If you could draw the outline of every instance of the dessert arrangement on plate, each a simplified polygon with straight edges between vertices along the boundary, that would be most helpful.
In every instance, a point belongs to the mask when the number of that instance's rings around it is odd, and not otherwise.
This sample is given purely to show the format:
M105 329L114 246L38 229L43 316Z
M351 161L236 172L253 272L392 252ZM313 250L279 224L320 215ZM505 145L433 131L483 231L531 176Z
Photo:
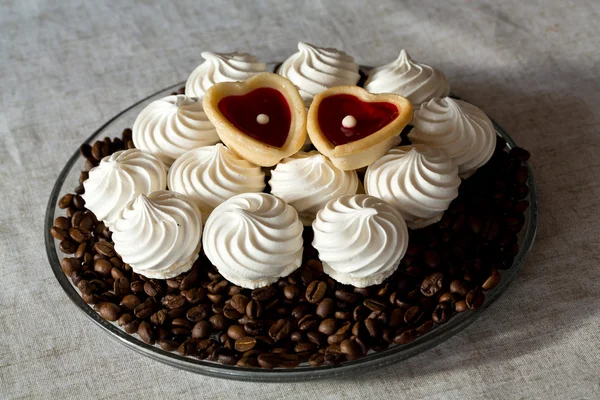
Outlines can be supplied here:
M485 113L478 107L450 96L450 86L442 71L413 60L403 49L396 60L364 74L351 56L342 51L298 43L298 51L273 70L246 53L201 53L205 61L192 72L183 89L148 105L120 138L100 140L79 149L87 161L78 188L62 197L57 205L67 213L55 219L51 232L63 253L62 270L99 314L145 342L185 355L241 367L293 368L306 363L311 366L336 365L396 346L403 345L447 322L456 314L477 309L484 303L486 292L496 287L519 251L518 234L525 224L529 152L519 147L508 148Z

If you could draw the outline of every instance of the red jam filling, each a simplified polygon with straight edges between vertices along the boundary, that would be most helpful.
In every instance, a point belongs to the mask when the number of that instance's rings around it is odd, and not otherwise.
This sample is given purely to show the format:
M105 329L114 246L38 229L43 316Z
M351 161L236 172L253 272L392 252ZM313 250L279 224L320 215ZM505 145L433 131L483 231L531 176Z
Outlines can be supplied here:
M318 115L318 122L322 132L329 142L336 146L342 145L362 139L378 131L396 119L399 113L396 105L388 102L364 102L355 96L347 94L336 94L328 97L322 100L319 106ZM349 115L356 119L356 125L350 128L342 126L342 120Z
M283 94L278 90L271 88L259 88L243 95L229 96L225 97L219 101L218 106L221 113L239 130L249 136L261 142L271 146L281 148L286 142L289 132L291 124L291 111L287 101ZM257 120L257 116L261 114L268 116L268 123L260 124Z

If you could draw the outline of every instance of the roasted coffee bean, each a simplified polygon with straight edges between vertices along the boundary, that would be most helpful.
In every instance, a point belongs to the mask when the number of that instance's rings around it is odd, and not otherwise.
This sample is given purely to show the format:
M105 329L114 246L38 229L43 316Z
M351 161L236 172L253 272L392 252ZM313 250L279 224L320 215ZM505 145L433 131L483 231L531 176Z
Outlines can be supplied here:
M154 331L149 323L145 321L142 321L139 325L137 332L141 339L145 342L149 344L154 344Z
M301 343L297 343L294 347L294 352L298 353L311 352L315 351L317 349L316 348L315 344L308 342L299 342Z
M85 202L83 198L79 195L75 195L72 199L72 203L74 207L80 210L83 210L85 207Z
M180 344L178 341L167 339L162 339L164 340L159 340L158 343L161 348L166 351L173 351L177 350Z
M76 258L70 257L66 257L61 260L61 268L64 273L70 276L74 273L73 272L77 271L81 269L81 262Z
M406 310L401 308L396 308L394 309L393 309L389 316L388 323L390 327L397 327L403 324L404 322L404 317Z
M231 297L230 304L235 310L241 314L244 314L246 311L246 307L250 301L247 297L241 294L236 294Z
M133 334L137 332L140 324L141 322L142 321L138 319L134 319L134 320L128 323L124 326L124 330L129 334Z
M152 315L154 308L154 304L152 300L148 299L134 308L134 314L137 318L144 319L149 317Z
M247 357L243 357L237 361L236 365L239 367L251 368L255 368L259 366L258 362L256 358Z
M68 230L70 228L64 229L55 226L51 228L50 232L52 236L56 239L60 241L62 241L70 238Z
M324 364L325 360L324 354L316 353L317 354L313 354L309 359L309 362L311 366L316 367L320 366Z
M305 297L307 301L314 304L318 303L325 297L327 290L327 285L325 282L316 280L311 282L308 286L306 290Z
M334 310L335 304L333 299L329 298L324 298L318 305L316 311L316 315L323 319L328 317Z
M112 265L110 262L104 259L99 259L94 262L94 271L98 273L99 275L103 277L107 277L111 275Z
M203 339L209 337L212 331L212 327L211 323L205 320L201 321L200 321L195 324L192 330L192 337L198 339Z
M334 315L336 319L345 320L349 320L353 318L352 312L350 311L336 311L334 314Z
M320 347L324 346L326 344L326 340L327 340L326 336L318 332L308 332L306 335L309 341Z
M191 330L187 328L183 327L175 327L170 330L170 331L173 335L182 337L191 336Z
M439 253L433 250L429 250L424 253L424 261L426 265L430 268L437 268L440 266L441 258ZM453 229L456 230L460 230L458 229ZM456 221L455 224L456 226Z
M426 276L423 280L420 287L421 293L425 296L430 297L436 295L441 289L443 285L443 274L440 272L435 272Z
M346 355L347 359L352 360L363 356L364 354L363 350L359 344L358 344L356 339L346 339L340 343L340 349L343 354Z
M133 294L129 294L124 297L121 301L121 307L126 310L129 311L133 311L137 306L141 304L141 300L135 295Z
M255 300L254 300L247 302L246 309L246 314L249 318L254 319L262 318L263 312L263 308L262 304Z
M480 289L475 289L467 293L465 301L468 308L471 309L476 309L480 308L483 303L484 303L485 297Z
M293 368L297 367L300 363L301 361L298 355L292 354L285 354L285 353L280 355L280 363L279 365L284 368Z
M146 282L145 282L143 286L143 289L146 294L151 297L161 297L164 292L164 290L161 283L157 280L151 280Z
M375 319L365 319L364 324L366 331L371 338L375 338L379 336L381 331L381 323L379 320Z
M113 287L113 291L116 296L120 298L128 294L130 290L130 286L129 281L124 276L123 278L119 278L114 281Z
M341 290L336 290L335 292L335 296L338 300L351 304L353 304L359 301L360 297L360 296L354 293Z
M300 290L298 286L296 285L290 284L292 285L286 285L283 290L284 295L286 299L290 300L294 300L295 299L299 296L301 291Z
M181 356L188 356L193 355L196 353L197 347L197 342L192 339L184 341L178 348L177 350Z
M186 313L186 318L192 322L196 322L200 321L208 317L210 311L210 307L208 305L204 304L200 304L200 305L190 308Z
M328 336L333 334L336 332L337 328L337 323L336 319L332 318L329 318L324 320L320 323L318 327L318 331L323 334Z
M75 257L81 259L83 258L87 249L87 242L84 242L79 244L74 254Z
M467 309L468 308L465 300L462 300L455 303L455 311L459 313L466 311Z
M460 300L460 296L458 294L450 292L446 292L440 296L438 300L439 303L445 302L454 303Z
M224 303L226 299L225 296L220 294L209 293L205 296L208 297L210 299L213 304L220 304Z
M337 364L341 362L343 358L343 354L338 343L331 345L327 347L324 353L325 358L325 362L329 364Z
M244 331L249 335L257 336L263 334L265 330L265 323L262 321L250 321L244 325Z
M86 304L97 304L101 302L102 302L103 299L98 295L96 294L90 294L90 295L82 293L82 298Z
M105 319L109 321L116 321L121 315L121 309L115 304L106 302L100 304L98 310L99 314Z
M452 306L448 303L441 303L436 306L431 318L437 324L443 324L447 322L451 318L452 314Z
M185 297L188 302L193 305L196 305L200 303L205 296L205 291L201 288L196 287L188 290L185 293Z
M381 312L385 310L386 306L386 304L382 301L374 299L368 298L370 299L366 299L363 301L363 305L373 312Z
M66 254L72 254L76 251L78 246L77 243L76 243L69 239L65 239L60 242L59 247L60 251Z
M231 339L236 340L244 336L245 334L244 328L242 325L237 324L229 326L227 333L227 334Z
M500 282L501 278L501 274L498 271L494 270L489 277L482 285L482 289L487 291L491 290L497 286Z
M155 326L163 326L166 322L168 318L167 314L164 310L160 310L150 316L150 322Z
M304 341L304 336L302 332L298 331L295 331L290 334L290 339L294 342L301 342L303 339Z
M242 336L235 341L235 350L236 350L240 352L245 352L253 349L256 345L256 339L252 337L248 336Z
M288 337L291 331L291 326L290 322L284 319L279 319L271 326L268 333L271 338L277 341L283 340Z
M109 258L115 256L114 246L110 243L105 241L100 241L94 244L94 249L97 253L105 256Z
M221 294L225 292L226 291L229 284L226 280L222 280L218 281L214 281L209 284L207 288L208 289L210 293L217 294Z
M364 306L363 305L359 305L354 308L353 313L353 319L356 321L362 321L366 319L370 312L370 310Z
M299 304L299 305L293 308L290 314L294 318L299 319L306 315L308 313L309 309L308 305L306 304Z
M139 294L144 293L144 287L145 283L142 281L139 280L131 282L130 287L131 292L135 294ZM132 280L134 279L132 276Z
M90 295L95 293L97 290L89 281L85 280L81 280L78 284L77 286L79 290L80 290L82 294Z
M67 231L71 226L71 223L69 219L63 216L60 216L55 219L54 223L54 227Z
M434 326L434 322L431 320L426 320L422 325L417 328L416 327L416 332L420 335L422 335L430 331Z
M111 277L115 280L121 278L125 278L125 274L120 270L117 268L113 266L113 268L111 268L111 272L110 273ZM129 283L129 280L128 281Z
M71 205L73 197L73 195L69 193L66 193L58 202L58 207L62 209L66 209L67 208Z
M419 320L423 313L423 312L418 306L414 306L406 310L404 317L404 322L409 325L411 325L415 323Z
M209 321L212 325L215 330L220 331L224 329L227 325L227 319L221 314L217 314L219 315L214 315L209 318Z
M279 355L270 353L264 353L259 355L257 359L258 363L261 367L270 369L275 368L279 366L281 362L281 359Z
M406 344L411 342L416 338L417 334L415 330L411 329L409 329L398 334L394 339L394 343L401 345Z
M119 317L118 321L118 325L120 326L124 326L134 320L133 316L130 314L123 314Z
M311 331L316 329L319 325L319 321L317 317L311 314L307 314L298 320L298 328L302 331Z
M252 291L251 296L253 300L261 302L265 302L271 299L276 293L276 289L272 286L265 286L267 287L262 287L254 290Z
M180 295L170 294L165 296L162 300L162 305L171 310L180 308L184 306L186 301L185 297Z
M455 280L450 283L450 291L457 294L461 296L466 296L468 289L467 285L462 281L460 280Z
M235 310L231 304L226 304L223 308L223 313L226 318L231 320L235 320L239 319L242 315L242 314Z

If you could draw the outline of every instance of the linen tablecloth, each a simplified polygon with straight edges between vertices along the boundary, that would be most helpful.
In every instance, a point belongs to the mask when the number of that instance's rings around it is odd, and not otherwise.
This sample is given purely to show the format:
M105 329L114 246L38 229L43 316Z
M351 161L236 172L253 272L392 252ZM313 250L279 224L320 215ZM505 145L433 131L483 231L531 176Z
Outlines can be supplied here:
M600 398L600 253L599 249L600 147L600 4L597 0L567 1L345 1L85 1L4 0L0 4L0 163L2 172L0 214L0 398L107 399L123 398L166 399L217 398L307 399L466 398ZM279 384L261 384L227 381L186 373L146 358L113 341L96 327L68 300L50 270L43 245L43 218L48 195L60 170L81 142L105 121L140 98L184 79L201 61L201 51L249 51L265 61L278 61L294 52L299 40L344 49L362 64L379 65L393 60L403 47L416 59L436 66L445 72L455 93L481 107L532 154L532 165L540 193L541 215L539 236L525 267L515 283L474 325L437 347L408 361L355 377L325 381Z

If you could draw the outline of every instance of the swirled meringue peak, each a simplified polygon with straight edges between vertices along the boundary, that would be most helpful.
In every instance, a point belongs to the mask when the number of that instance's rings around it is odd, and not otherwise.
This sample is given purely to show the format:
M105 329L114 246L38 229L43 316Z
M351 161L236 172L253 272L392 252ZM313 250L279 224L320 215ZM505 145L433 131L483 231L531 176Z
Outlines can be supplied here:
M261 192L265 187L264 173L261 168L240 157L221 143L215 145L202 147L191 150L183 154L174 162L169 171L168 178L168 185L170 190L187 195L199 208L205 222L213 209L228 199L238 194L250 192Z
M343 195L356 194L359 182L356 171L343 171L334 166L330 160L317 151L312 151L307 153L301 152L280 162L272 172L269 182L271 193L281 198L297 210L300 218L304 225L310 226L318 211L324 207L326 203Z
M215 144L220 141L215 128L209 120L203 110L202 102L197 99L183 95L171 95L151 103L138 115L133 126L133 140L135 147L149 152L158 156L166 165L170 165L175 159L185 152L193 148Z
M282 199L270 194L260 193L246 193L232 197L214 210L206 223L203 243L205 254L225 279L239 286L252 289L268 285L275 282L281 277L287 276L301 265L303 249L303 241L302 237L303 227L294 208L285 203Z
M161 190L147 195L141 194L128 204L122 211L119 218L114 224L112 238L114 242L115 251L120 255L124 262L128 263L136 273L155 279L169 279L189 270L199 255L201 245L202 225L202 220L200 212L191 200L185 196L171 191Z
M340 283L361 287L365 287L381 283L396 270L407 249L408 243L408 232L406 224L397 210L379 198L366 195L347 195L331 201L319 212L313 224L314 237L312 245L318 250L324 272Z
M186 83L185 89L186 95L202 98L207 90L216 83L223 82L243 81L261 72L265 72L267 67L265 63L259 62L257 58L247 53L240 53L236 52L228 53L222 53L204 52L200 55L206 60L196 68L190 75Z
M354 61L353 57L342 51L331 48L321 48L307 43L299 42L298 47L299 51L291 56L278 68L277 73L287 78L297 86L306 106L310 105L314 96L327 89L335 86L350 85L356 85L360 78L359 72L359 66Z
M466 179L487 162L493 154L496 143L496 136L495 129L491 121L481 109L467 102L446 97L433 99L422 105L421 109L414 113L413 122L414 128L409 132L408 136L412 143L420 143L443 150L454 162L459 167L459 176Z
M124 206L140 194L148 194L157 190L164 190L166 186L167 171L165 165L158 157L138 149L130 149L116 152L101 160L100 164L89 172L89 177L83 184L85 192L82 196L86 203L86 207L94 213L98 219L103 221L107 227L111 228Z
M393 93L401 95L405 97L416 107L425 102L435 97L446 97L450 92L450 87L444 74L440 71L428 65L413 61L406 51L402 49L397 59L390 63L374 69L370 72L363 88L372 93Z
M411 229L423 228L440 220L444 212L458 195L458 189L460 182L458 175L458 169L451 160L441 150L429 148L423 145L403 146L389 150L383 157L368 167L365 177L365 189L368 194L382 199L398 210Z

